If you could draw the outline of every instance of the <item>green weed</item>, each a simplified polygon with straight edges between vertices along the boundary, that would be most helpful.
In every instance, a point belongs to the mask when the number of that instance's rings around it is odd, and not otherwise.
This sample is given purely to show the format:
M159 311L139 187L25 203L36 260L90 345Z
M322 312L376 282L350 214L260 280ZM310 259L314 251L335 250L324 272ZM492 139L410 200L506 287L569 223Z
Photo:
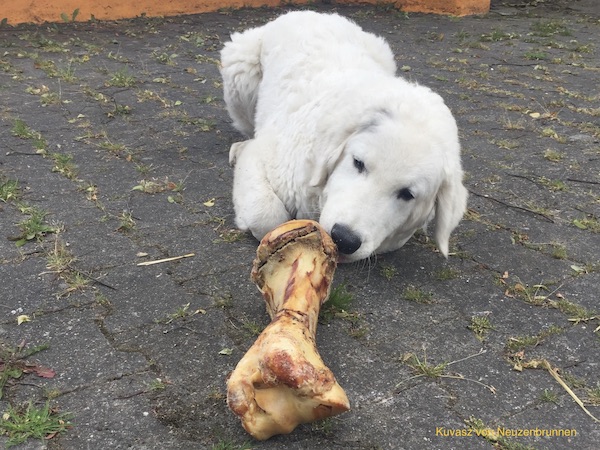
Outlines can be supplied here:
M397 268L389 264L383 264L382 263L380 272L385 279L389 281L393 279L393 278L397 273Z
M553 391L548 389L544 389L544 390L540 396L540 400L543 402L548 403L557 403L558 401L558 395Z
M161 380L163 379L157 378L153 380L148 384L148 389L151 391L158 391L166 389L167 385L168 384Z
M564 158L564 154L558 151L552 149L548 149L546 150L545 150L543 155L546 160L553 162L559 162L563 160Z
M23 211L30 216L27 219L19 223L18 225L21 230L21 234L15 239L17 247L24 246L27 242L34 240L40 240L48 234L58 232L60 227L48 224L45 219L48 214L46 211L33 207L24 207Z
M75 164L73 164L73 156L68 154L58 153L51 153L49 156L54 163L52 171L58 173L71 180L77 180L77 168Z
M18 137L24 139L32 140L35 148L39 150L43 150L46 148L47 144L45 140L40 133L34 130L27 125L23 120L19 119L15 119L13 126L11 131L13 135Z
M524 54L524 57L529 60L545 60L549 59L549 58L548 54L542 51L534 50L530 51L529 51Z
M412 285L408 285L403 291L402 294L402 298L406 300L411 301L418 303L427 304L432 302L433 296L432 292L427 292L419 288Z
M531 26L531 35L541 37L549 37L557 34L563 36L571 36L571 31L565 26L564 22L556 20L551 20L547 21L534 22Z
M116 230L127 233L134 230L136 227L135 219L131 213L124 210L119 217L119 225Z
M72 426L69 421L73 415L69 413L58 413L46 402L44 406L38 408L30 401L25 408L16 408L11 405L3 415L0 421L0 431L4 434L8 436L7 447L9 447L20 444L31 438L43 440L48 439L59 433L64 432Z
M458 271L450 267L445 267L436 272L435 275L436 279L440 281L444 281L456 279L459 275Z
M105 83L109 86L118 87L131 87L135 86L136 82L135 77L129 74L126 69L121 69L111 75L110 79Z
M6 203L12 201L18 200L21 195L19 184L17 180L5 179L0 177L0 200Z
M211 450L251 450L255 447L251 443L245 442L241 444L237 444L229 439L221 440L216 444L212 446Z
M472 316L471 319L471 323L467 328L474 332L478 340L483 341L485 337L493 327L490 320L488 316Z
M427 358L425 353L422 360L416 355L413 353L409 353L403 358L404 362L412 368L418 376L424 376L430 378L440 378L444 373L449 363L445 362L435 365L427 363Z
M587 396L588 394L587 402L595 406L600 406L600 382L596 384L596 387L590 388L587 389Z
M198 309L191 311L190 308L191 303L186 303L188 304L183 305L175 310L174 312L167 315L166 319L156 320L157 323L169 324L177 320L186 318L191 317L198 314L204 314L207 312L203 309Z
M510 337L507 343L505 348L509 351L514 353L524 349L527 347L534 347L538 345L546 339L546 338L564 332L563 328L559 327L555 325L553 325L535 335L525 335L513 337Z
M346 284L341 284L331 290L327 301L323 305L320 311L320 320L324 323L329 323L333 318L343 316L348 314L348 310L354 298L352 294L347 289Z
M580 219L574 219L572 222L576 227L583 230L587 230L596 233L600 233L600 221L594 216L590 215Z
M61 297L66 296L73 292L83 290L90 285L92 278L74 268L73 265L77 258L69 251L64 243L57 238L53 249L46 255L47 267L49 270L65 281L67 288L57 296Z
M63 12L62 14L61 12L61 19L66 23L75 21L79 13L79 8L76 8L72 13L70 16Z
M507 33L501 30L495 29L488 33L481 35L480 40L483 42L496 42L514 39L521 37L517 34L513 33Z

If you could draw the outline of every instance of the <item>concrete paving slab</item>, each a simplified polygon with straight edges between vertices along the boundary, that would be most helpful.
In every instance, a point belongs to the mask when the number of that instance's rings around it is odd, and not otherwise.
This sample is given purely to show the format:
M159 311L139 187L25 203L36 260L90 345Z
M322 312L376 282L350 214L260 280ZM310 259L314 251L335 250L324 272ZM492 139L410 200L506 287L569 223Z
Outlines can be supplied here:
M321 317L317 338L320 353L349 395L352 411L327 421L301 426L291 434L262 442L251 440L225 404L225 379L268 322L261 297L248 278L257 242L235 229L231 199L232 172L227 160L230 143L240 140L225 112L217 63L221 47L231 33L264 23L288 9L241 10L166 19L142 17L132 20L0 28L0 187L17 180L20 190L0 202L0 355L8 360L20 344L26 349L48 343L49 348L24 358L29 362L53 369L57 375L46 380L30 373L4 383L1 411L31 401L73 414L73 428L43 442L30 440L16 449L309 449L326 448L385 449L597 449L600 429L547 370L515 367L546 358L591 414L600 417L600 340L598 294L600 282L600 136L598 87L600 12L592 0L572 2L493 2L490 15L460 18L403 13L384 7L309 6L320 11L337 11L387 39L396 54L400 74L439 91L453 111L459 124L470 196L468 213L452 238L450 259L444 260L423 234L396 252L338 268L333 284L354 298L345 312ZM19 248L15 243L34 208L45 213L45 223L55 232L39 232ZM498 430L576 430L573 436L498 436ZM139 262L191 254L195 256L150 266L137 266ZM21 314L31 321L16 324Z

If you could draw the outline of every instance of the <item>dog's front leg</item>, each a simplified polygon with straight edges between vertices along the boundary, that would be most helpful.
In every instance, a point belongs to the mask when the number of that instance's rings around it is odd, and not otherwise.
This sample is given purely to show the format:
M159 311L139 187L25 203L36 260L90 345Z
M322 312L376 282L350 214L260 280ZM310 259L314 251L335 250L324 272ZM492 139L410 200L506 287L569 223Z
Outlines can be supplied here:
M264 144L252 139L239 143L233 144L230 153L230 161L232 153L234 157L234 165L233 200L236 217L235 221L238 228L245 231L250 230L256 239L261 240L266 233L292 218L281 200L270 185L267 174L267 166L270 162L263 159L264 151Z

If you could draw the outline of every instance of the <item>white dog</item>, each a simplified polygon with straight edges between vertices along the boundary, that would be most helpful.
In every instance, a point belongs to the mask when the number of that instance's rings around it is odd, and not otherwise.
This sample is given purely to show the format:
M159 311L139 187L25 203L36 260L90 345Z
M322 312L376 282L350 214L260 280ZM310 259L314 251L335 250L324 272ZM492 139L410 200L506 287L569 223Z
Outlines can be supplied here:
M331 235L340 250L340 262L356 261L374 254L398 249L418 230L435 217L435 239L442 254L447 257L450 234L460 221L466 208L467 192L463 184L457 128L454 118L442 98L427 88L395 77L396 67L391 49L383 39L364 31L354 23L338 15L298 11L288 13L263 26L234 34L221 52L221 67L226 105L235 127L250 139L231 145L230 161L234 166L233 198L237 226L260 239L271 229L292 218L316 219Z

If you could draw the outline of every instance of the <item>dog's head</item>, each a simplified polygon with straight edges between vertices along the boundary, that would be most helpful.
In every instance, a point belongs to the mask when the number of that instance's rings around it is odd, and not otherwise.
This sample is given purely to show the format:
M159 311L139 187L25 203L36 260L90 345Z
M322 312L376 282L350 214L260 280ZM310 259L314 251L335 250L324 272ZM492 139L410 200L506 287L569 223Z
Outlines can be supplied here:
M324 162L321 173L317 172L314 181L323 185L320 223L331 234L339 249L342 262L351 262L366 258L373 254L394 250L402 246L416 230L425 226L435 217L435 239L441 253L447 257L450 235L461 219L466 208L467 192L462 183L463 173L460 158L460 149L456 124L449 110L438 95L421 86L412 86L422 92L393 106L374 110L354 129L338 148L333 157Z

